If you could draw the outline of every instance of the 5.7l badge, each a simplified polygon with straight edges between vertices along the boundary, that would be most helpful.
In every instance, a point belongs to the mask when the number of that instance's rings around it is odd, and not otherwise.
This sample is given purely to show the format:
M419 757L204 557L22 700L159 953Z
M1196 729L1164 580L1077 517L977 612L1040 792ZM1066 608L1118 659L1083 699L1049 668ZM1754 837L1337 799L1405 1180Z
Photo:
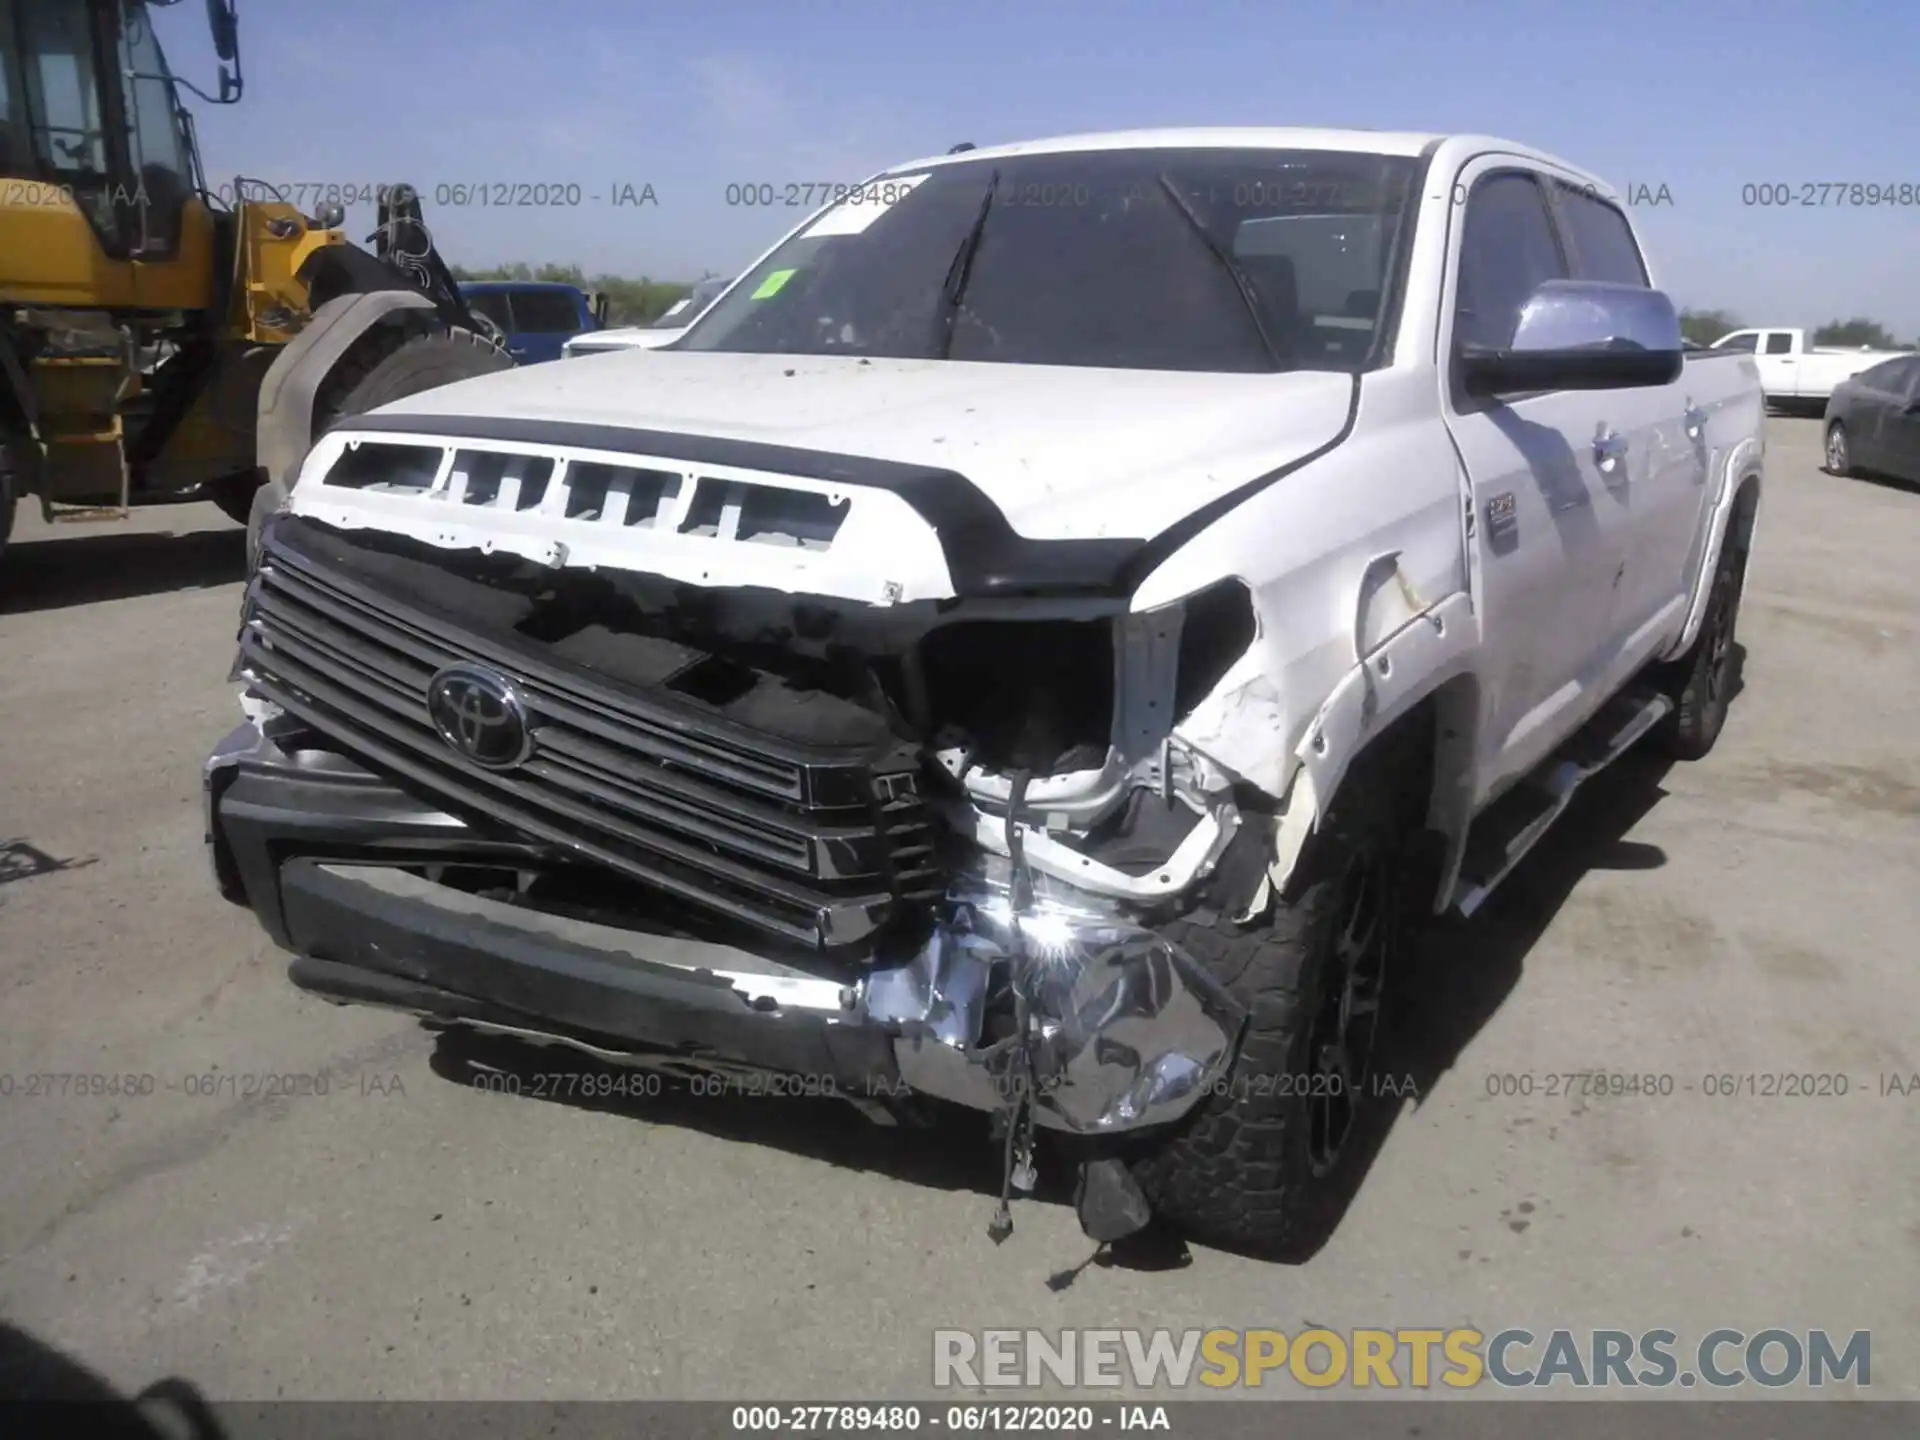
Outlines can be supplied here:
M1517 530L1517 502L1515 492L1503 492L1490 497L1486 502L1485 508L1488 530L1486 541L1491 548L1502 550L1512 544Z

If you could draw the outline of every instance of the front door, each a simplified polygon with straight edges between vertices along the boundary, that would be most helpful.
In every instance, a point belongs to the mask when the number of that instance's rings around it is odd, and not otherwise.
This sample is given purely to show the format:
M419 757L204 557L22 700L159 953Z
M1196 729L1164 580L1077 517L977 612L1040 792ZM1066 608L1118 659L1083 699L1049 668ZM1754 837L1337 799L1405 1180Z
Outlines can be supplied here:
M1667 385L1588 393L1588 403L1605 409L1614 438L1608 447L1618 453L1600 463L1620 520L1621 547L1607 611L1611 619L1596 656L1598 684L1609 686L1640 666L1682 624L1692 593L1692 564L1707 512L1709 413L1694 401L1705 374L1720 374L1702 367L1726 362L1697 362ZM1624 211L1588 187L1552 182L1555 214L1577 279L1651 289L1651 276Z
M1590 706L1588 689L1614 621L1615 590L1628 529L1624 475L1603 470L1600 458L1614 447L1608 436L1636 429L1636 416L1592 393L1548 392L1483 400L1463 394L1453 364L1444 367L1442 405L1466 477L1472 511L1475 594L1489 666L1481 699L1479 772L1489 790L1537 763ZM1524 161L1483 156L1458 175L1448 249L1454 258L1443 297L1442 354L1451 358L1465 342L1500 347L1509 343L1521 308L1539 283L1572 276L1569 258L1551 219L1543 177Z
M1920 437L1920 418L1904 414L1905 407L1914 397L1915 385L1920 382L1920 359L1886 361L1853 378L1856 397L1847 417L1852 463L1866 469L1883 469L1896 474L1913 474L1912 466L1920 462L1920 451L1914 451L1913 442ZM1902 471L1902 449L1907 449L1906 470Z
M1888 399L1881 424L1881 457L1876 463L1891 474L1909 481L1920 481L1920 415L1913 407L1920 405L1920 359L1903 361L1904 371L1887 387L1894 392Z

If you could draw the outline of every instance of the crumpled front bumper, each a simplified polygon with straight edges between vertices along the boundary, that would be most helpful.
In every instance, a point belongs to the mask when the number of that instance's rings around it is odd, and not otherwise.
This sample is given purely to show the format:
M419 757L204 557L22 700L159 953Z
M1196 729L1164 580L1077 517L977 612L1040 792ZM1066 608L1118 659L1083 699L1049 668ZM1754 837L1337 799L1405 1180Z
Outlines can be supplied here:
M1234 1063L1245 1010L1183 952L1130 920L1056 888L1037 895L1016 924L1006 870L957 877L924 945L868 966L795 965L729 946L566 917L473 894L426 878L421 868L452 863L538 871L561 857L508 831L491 831L435 809L347 759L306 742L294 724L247 722L226 737L206 762L207 837L222 894L253 909L276 942L295 954L290 978L333 999L399 1008L439 1019L523 1031L655 1063L805 1076L806 1091L870 1102L920 1093L991 1111L1026 1090L1040 1126L1085 1135L1117 1134L1181 1119ZM1010 985L1023 994L1031 1017L1025 1039L988 1035L992 1009L1006 1006Z

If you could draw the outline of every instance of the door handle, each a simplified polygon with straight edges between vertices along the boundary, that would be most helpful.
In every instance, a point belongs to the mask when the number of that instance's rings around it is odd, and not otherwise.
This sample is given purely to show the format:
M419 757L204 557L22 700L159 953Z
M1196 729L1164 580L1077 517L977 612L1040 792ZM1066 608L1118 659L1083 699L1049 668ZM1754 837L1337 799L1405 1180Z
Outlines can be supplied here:
M1594 458L1601 469L1611 471L1627 455L1628 443L1626 437L1612 430L1605 430L1592 441Z
M1706 421L1706 414L1701 408L1689 401L1683 414L1685 432L1689 439L1697 440L1701 437Z

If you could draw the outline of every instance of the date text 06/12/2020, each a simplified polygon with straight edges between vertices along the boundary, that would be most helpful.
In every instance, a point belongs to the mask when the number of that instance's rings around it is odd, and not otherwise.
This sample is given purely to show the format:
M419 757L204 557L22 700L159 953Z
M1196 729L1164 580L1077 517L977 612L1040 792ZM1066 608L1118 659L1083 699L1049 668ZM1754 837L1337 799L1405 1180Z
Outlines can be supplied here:
M1812 1071L1719 1071L1681 1077L1669 1072L1586 1070L1561 1071L1502 1071L1486 1073L1483 1083L1486 1095L1493 1098L1662 1099L1691 1094L1708 1099L1819 1099L1864 1096L1893 1099L1920 1095L1920 1073L1884 1072L1864 1077L1842 1072Z
M130 1099L169 1094L191 1098L257 1101L349 1095L365 1097L406 1095L404 1080L397 1072L360 1072L336 1075L328 1072L247 1072L211 1070L167 1077L151 1072L0 1072L0 1102L42 1099Z

